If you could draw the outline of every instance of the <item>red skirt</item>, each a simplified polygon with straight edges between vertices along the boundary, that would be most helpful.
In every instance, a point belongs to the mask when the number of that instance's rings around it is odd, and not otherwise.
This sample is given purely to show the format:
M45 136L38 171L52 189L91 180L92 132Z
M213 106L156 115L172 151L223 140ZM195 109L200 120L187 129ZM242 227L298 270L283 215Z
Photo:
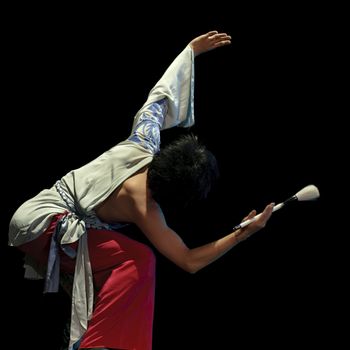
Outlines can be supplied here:
M105 347L117 349L138 350L152 350L152 333L154 309L155 283L155 257L153 252L148 246L127 237L119 232L106 230L88 229L88 241L90 260L92 268L96 292L93 314L82 340L80 347L85 348ZM51 238L59 216L57 216L45 233L34 240L18 247L23 251L31 256L39 262L46 265ZM60 260L61 270L67 273L74 273L75 262L60 250Z

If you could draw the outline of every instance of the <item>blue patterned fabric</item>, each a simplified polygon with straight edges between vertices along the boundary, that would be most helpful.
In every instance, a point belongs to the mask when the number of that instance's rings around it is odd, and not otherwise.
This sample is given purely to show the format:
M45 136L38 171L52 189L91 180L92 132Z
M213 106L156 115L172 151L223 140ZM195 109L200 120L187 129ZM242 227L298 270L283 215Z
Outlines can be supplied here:
M167 110L167 104L166 99L163 99L150 104L147 108L140 116L132 133L128 139L129 140L137 143L154 154L159 152L160 146L160 131L162 127Z

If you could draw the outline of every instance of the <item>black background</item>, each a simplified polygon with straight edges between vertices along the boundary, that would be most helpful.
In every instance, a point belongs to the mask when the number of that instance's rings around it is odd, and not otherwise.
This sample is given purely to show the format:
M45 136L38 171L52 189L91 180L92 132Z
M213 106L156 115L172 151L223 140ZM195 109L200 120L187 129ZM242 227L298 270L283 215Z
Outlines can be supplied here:
M326 8L286 7L236 7L230 10L212 5L203 13L189 13L183 10L171 11L161 7L135 13L108 8L20 8L9 11L9 24L6 29L5 52L6 64L5 97L8 141L3 142L3 159L6 169L5 202L1 251L6 310L3 316L6 325L2 333L15 348L58 349L64 321L69 312L69 301L63 293L42 296L42 282L23 280L22 255L16 249L6 247L8 222L16 208L24 201L52 184L65 173L84 164L128 136L133 117L145 100L149 91L175 57L193 37L211 30L225 31L232 36L232 45L197 57L195 67L195 107L196 125L190 129L217 155L221 172L220 182L207 201L180 212L168 211L168 222L191 248L226 235L253 207L260 212L267 203L284 201L304 186L313 183L320 189L321 197L319 201L298 203L275 213L265 228L214 263L192 276L182 271L157 253L157 281L154 329L154 349L245 349L258 342L260 348L324 344L332 338L330 314L337 310L325 291L335 280L327 259L335 253L324 223L328 220L325 205L331 199L326 172L336 164L329 136L337 124L334 57L336 50L332 34L333 14ZM162 132L162 144L166 143L187 130L174 129Z

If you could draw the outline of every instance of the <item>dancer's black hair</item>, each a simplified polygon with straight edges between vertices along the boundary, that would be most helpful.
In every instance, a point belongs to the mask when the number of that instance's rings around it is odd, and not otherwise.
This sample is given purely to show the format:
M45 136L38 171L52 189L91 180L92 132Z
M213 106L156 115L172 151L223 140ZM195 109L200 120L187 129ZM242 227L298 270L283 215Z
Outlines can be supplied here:
M195 200L206 198L213 184L218 177L219 173L217 162L215 156L203 145L198 140L196 136L191 134L182 136L165 147L156 155L149 166L148 175L148 185L153 197L160 205L164 202L168 204L172 202L185 206Z

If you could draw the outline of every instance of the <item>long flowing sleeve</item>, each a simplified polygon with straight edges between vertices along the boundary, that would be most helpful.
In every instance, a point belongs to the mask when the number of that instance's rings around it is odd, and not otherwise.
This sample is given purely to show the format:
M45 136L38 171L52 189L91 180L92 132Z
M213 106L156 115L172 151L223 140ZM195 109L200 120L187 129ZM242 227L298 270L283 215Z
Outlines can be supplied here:
M192 48L188 45L174 60L165 72L161 78L151 90L145 103L137 113L134 119L133 130L137 126L138 120L150 104L163 99L166 98L168 105L167 113L163 122L162 129L170 128L175 126L188 127L194 125L194 56Z

